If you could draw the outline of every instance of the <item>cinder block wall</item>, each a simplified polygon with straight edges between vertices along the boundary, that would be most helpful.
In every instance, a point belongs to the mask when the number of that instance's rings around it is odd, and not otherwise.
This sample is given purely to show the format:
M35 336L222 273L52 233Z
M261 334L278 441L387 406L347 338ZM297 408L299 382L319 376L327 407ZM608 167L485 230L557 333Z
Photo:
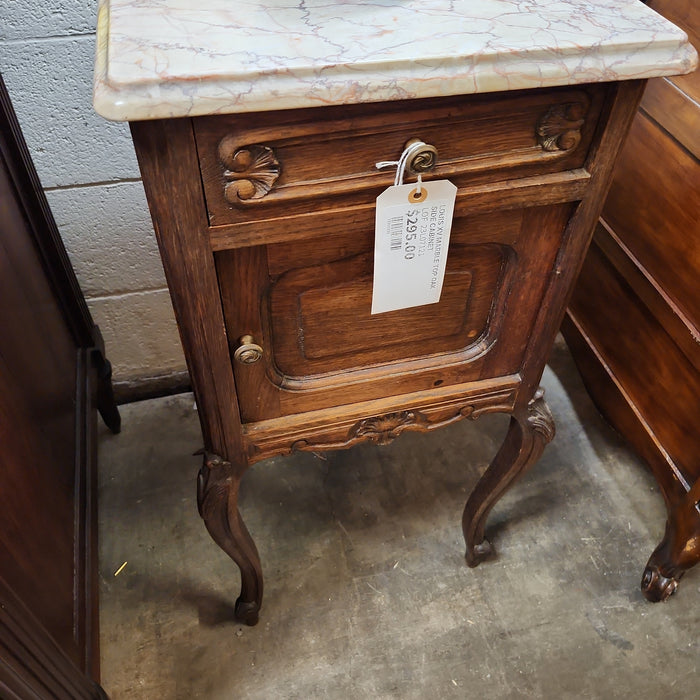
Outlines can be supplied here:
M185 364L127 124L107 122L92 111L91 98L97 0L0 0L0 67L44 189L95 321L100 325L114 369L114 377L122 394L180 382L185 379Z

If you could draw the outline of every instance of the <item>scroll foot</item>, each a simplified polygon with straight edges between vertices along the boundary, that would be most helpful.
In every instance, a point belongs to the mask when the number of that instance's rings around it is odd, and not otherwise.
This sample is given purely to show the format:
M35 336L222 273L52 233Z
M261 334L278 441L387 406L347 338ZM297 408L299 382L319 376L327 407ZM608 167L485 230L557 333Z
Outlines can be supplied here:
M698 480L690 490L669 511L664 537L650 557L642 578L641 587L644 596L651 602L661 602L667 600L677 589L681 578L685 572L700 561L700 512L697 508L700 504L700 480Z
M648 564L645 569L642 579L641 588L645 598L651 602L664 602L677 590L681 576L685 572L681 572L675 577L667 577L662 574L659 567L653 564Z
M259 620L259 611L260 607L257 602L246 602L240 597L236 600L235 607L235 618L249 626L255 626Z
M258 622L258 614L262 603L263 583L260 559L254 543L240 515L238 508L238 496L240 481L244 468L240 468L216 455L205 452L202 466L198 475L197 494L199 511L212 538L237 564L241 573L241 592L236 602L235 609L236 616L241 622L252 626Z
M539 388L525 410L513 414L504 443L471 494L465 506L462 523L466 546L466 562L470 567L474 567L494 553L494 549L484 537L485 523L490 511L510 485L533 464L538 460L546 444L554 437L555 430L553 418L544 400L544 390Z
M483 561L494 555L495 551L488 540L484 539L478 544L476 544L470 549L468 545L465 557L467 565L471 568L478 566Z

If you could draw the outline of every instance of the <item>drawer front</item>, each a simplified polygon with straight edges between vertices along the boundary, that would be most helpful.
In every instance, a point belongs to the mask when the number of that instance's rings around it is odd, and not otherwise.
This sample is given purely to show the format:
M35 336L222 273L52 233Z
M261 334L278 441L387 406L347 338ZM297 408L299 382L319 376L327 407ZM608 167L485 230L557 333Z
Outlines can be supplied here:
M598 118L604 89L603 85L540 91L374 104L247 115L232 115L194 119L194 126L209 219L212 227L285 219L341 208L366 205L394 180L394 168L383 172L374 167L378 161L397 160L409 139L418 138L438 148L437 166L424 179L449 178L458 188L580 168L584 164Z

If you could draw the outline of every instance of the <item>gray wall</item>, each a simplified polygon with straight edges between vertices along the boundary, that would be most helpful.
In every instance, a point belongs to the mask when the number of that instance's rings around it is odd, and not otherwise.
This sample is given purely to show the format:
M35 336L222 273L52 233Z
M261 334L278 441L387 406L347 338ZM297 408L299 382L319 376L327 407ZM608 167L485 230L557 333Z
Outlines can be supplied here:
M127 125L107 122L92 111L91 98L97 0L0 0L0 67L44 189L92 313L105 338L116 381L139 385L150 378L184 371L185 364Z

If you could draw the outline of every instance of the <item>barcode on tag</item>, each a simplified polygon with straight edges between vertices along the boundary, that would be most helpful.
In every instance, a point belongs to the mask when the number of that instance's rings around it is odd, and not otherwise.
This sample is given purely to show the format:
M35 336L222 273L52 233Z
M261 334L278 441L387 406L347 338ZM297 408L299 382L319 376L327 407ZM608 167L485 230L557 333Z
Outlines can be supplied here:
M372 308L371 313L375 314L439 302L444 278L454 206L457 189L450 181L442 180L422 184L423 196L417 200L412 195L416 190L416 185L402 185L390 187L378 197L375 222L375 251Z
M403 235L403 228L404 220L402 216L389 219L388 224L388 233L390 237L390 249L393 251L400 250L402 245Z

